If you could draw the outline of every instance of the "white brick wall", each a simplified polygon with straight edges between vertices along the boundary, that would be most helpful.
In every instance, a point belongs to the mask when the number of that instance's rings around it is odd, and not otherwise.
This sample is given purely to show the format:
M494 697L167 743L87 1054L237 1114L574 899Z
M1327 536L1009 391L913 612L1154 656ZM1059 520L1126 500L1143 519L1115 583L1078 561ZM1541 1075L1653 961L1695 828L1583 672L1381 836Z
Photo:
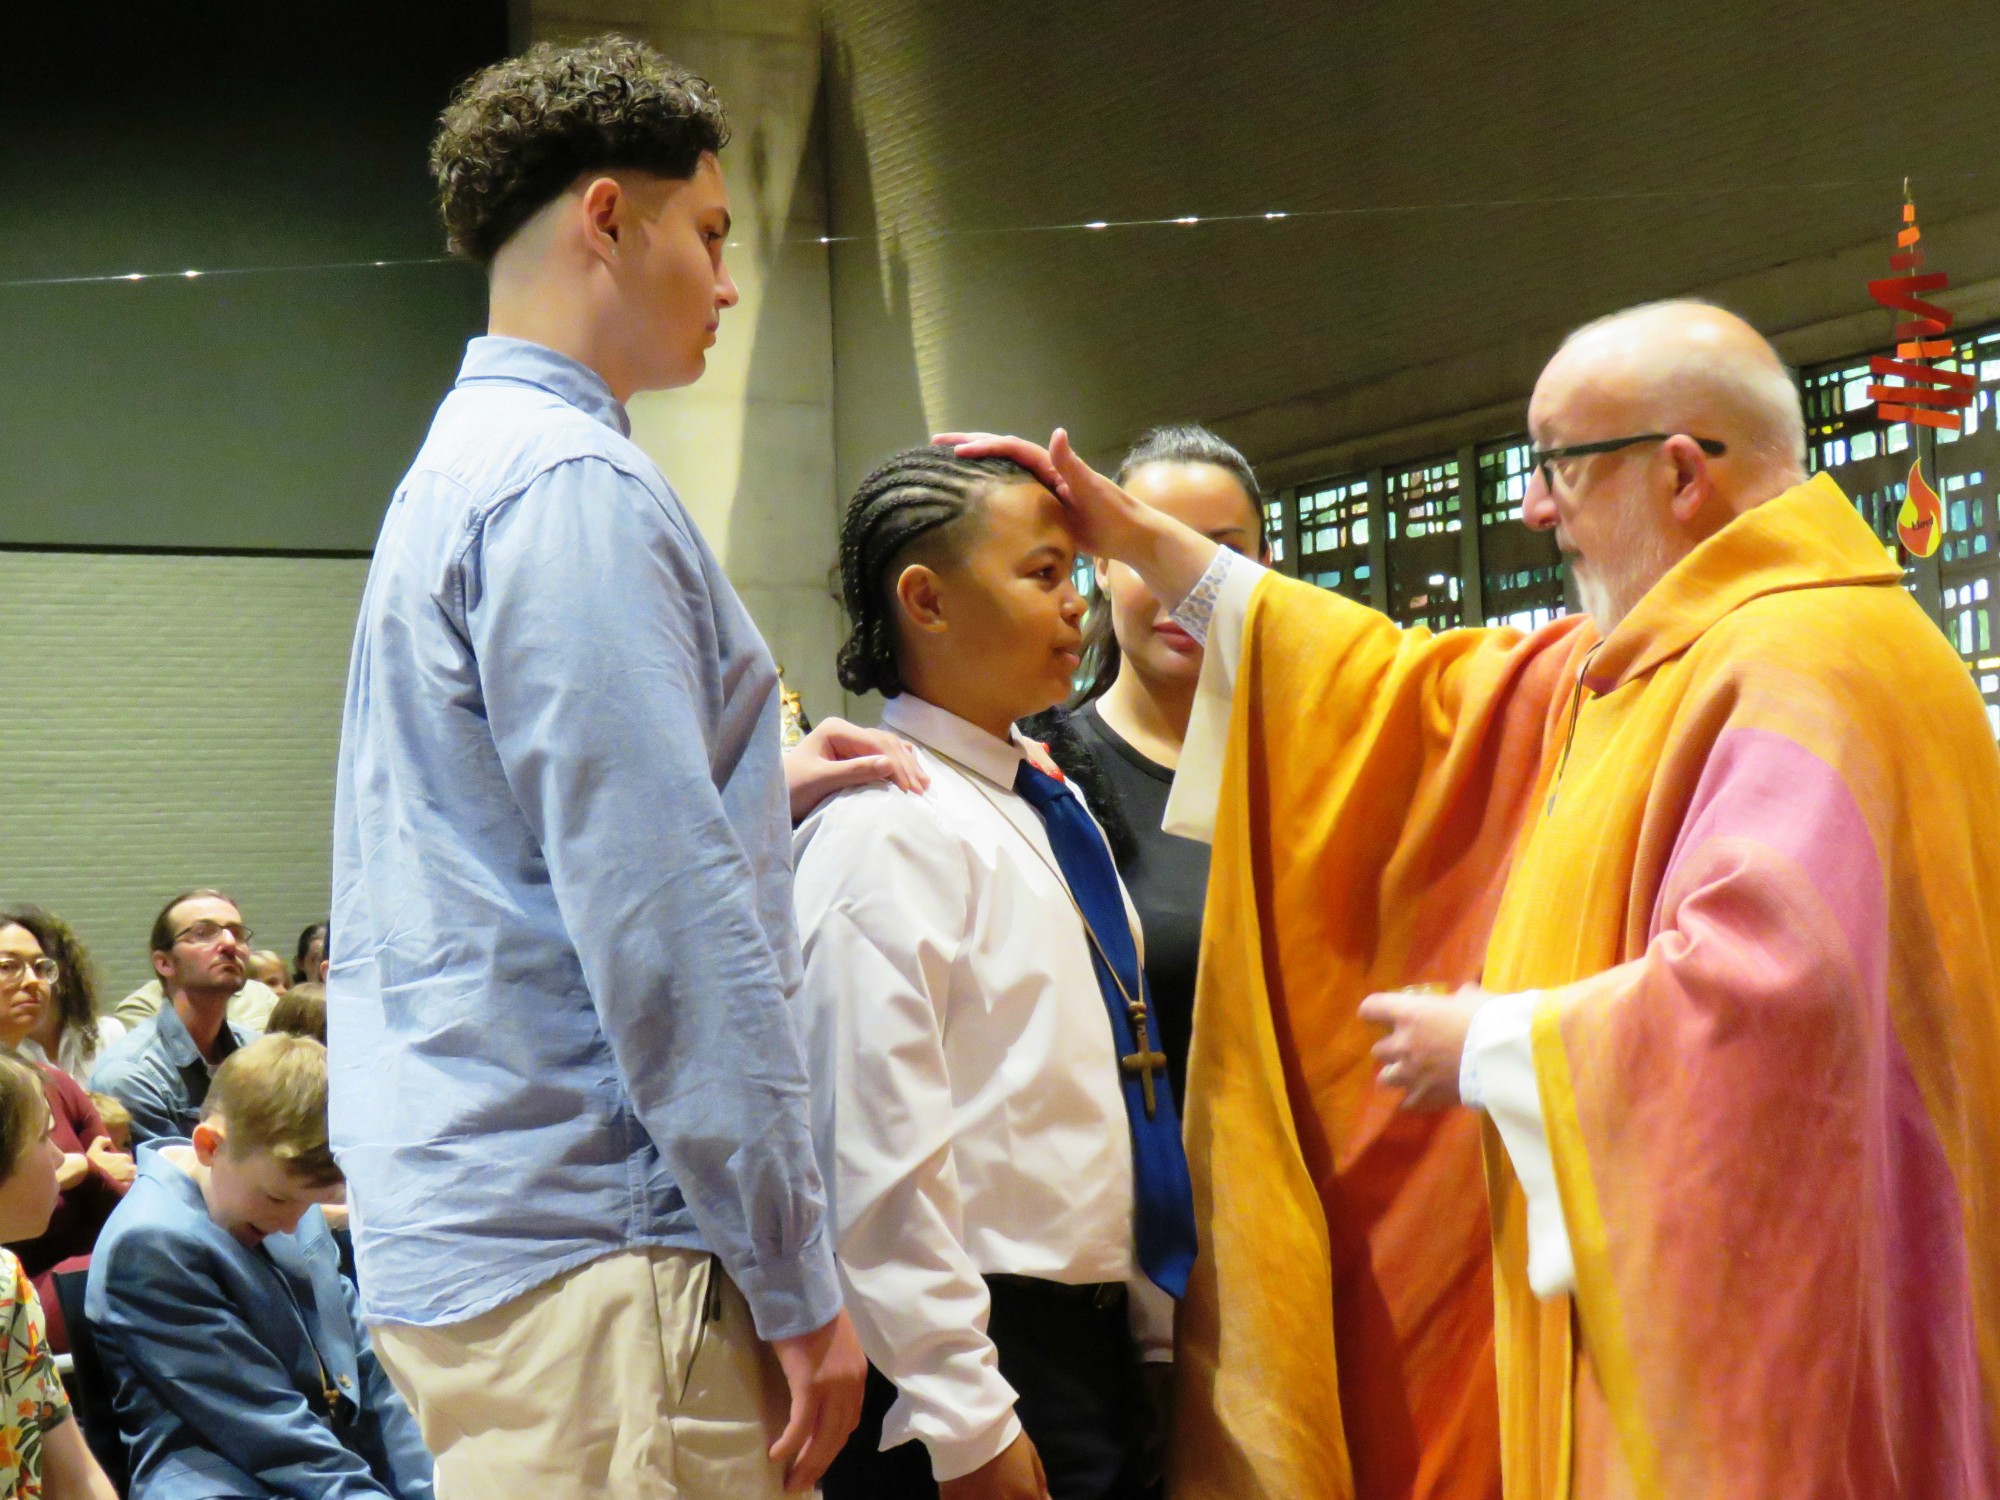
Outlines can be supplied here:
M289 955L301 926L324 917L328 906L332 781L348 653L367 562L360 560L112 555L0 552L0 653L6 663L0 715L0 900L36 900L74 922L104 972L107 1004L150 976L145 954L149 923L160 902L181 887L210 883L234 894L263 945Z

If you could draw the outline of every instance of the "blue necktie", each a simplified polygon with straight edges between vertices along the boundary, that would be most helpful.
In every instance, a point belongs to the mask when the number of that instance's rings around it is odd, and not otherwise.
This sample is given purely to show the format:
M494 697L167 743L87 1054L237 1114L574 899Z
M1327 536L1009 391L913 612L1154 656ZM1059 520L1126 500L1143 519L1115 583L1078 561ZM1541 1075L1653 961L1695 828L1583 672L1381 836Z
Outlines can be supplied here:
M1135 1235L1140 1266L1154 1283L1177 1298L1183 1296L1197 1247L1190 1182L1177 1113L1158 1045L1158 1023L1147 1011L1129 1012L1125 995L1142 1000L1143 981L1118 875L1102 835L1079 800L1062 783L1023 760L1016 774L1015 789L1042 817L1059 869L1097 942L1091 944L1094 969L1111 1021L1132 1139L1135 1191ZM1146 1041L1135 1046L1135 1020L1141 1019Z

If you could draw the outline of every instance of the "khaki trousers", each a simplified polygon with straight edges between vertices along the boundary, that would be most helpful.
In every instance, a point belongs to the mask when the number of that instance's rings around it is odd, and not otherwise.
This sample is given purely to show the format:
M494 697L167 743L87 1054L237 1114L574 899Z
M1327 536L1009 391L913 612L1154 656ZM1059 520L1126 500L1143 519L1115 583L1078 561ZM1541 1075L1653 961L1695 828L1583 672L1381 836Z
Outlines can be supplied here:
M416 1416L424 1441L435 1458L437 1500L760 1500L782 1496L782 1472L765 1454L785 1423L790 1396L771 1350L757 1339L746 1300L711 1256L694 1252L646 1249L609 1253L471 1321L439 1327L382 1324L370 1330L378 1357Z

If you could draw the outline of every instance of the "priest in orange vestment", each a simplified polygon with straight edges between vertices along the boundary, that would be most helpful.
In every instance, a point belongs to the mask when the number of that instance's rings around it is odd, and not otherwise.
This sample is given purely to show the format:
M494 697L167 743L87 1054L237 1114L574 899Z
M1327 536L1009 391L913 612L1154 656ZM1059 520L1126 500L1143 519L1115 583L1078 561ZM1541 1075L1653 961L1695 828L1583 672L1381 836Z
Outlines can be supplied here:
M1542 375L1530 413L1539 462L1523 515L1558 532L1587 611L1538 631L1403 631L1357 605L1224 558L1138 511L1057 443L1057 470L1087 543L1125 558L1210 641L1204 688L1169 817L1215 837L1187 1121L1204 1252L1183 1311L1177 1497L1452 1495L1489 1481L1468 1444L1479 1415L1462 1242L1486 1204L1465 1201L1452 1121L1482 1136L1491 1239L1500 1464L1509 1498L1995 1497L2000 1483L2000 759L1965 668L1905 593L1898 568L1828 478L1805 479L1796 389L1764 341L1721 310L1679 302L1638 309L1578 331ZM1425 1107L1475 1103L1407 1136L1391 1106L1398 1090Z

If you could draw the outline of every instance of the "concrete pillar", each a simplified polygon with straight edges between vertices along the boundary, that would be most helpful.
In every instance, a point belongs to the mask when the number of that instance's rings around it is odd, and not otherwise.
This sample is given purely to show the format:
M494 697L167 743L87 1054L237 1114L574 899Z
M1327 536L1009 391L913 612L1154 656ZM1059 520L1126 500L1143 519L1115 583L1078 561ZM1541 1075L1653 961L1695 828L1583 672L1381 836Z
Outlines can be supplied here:
M631 406L634 436L661 465L716 551L812 718L843 710L832 663L842 624L833 588L839 505L834 476L832 346L822 134L818 112L821 60L818 0L516 0L517 41L573 41L612 31L644 39L717 86L730 117L733 137L722 157L735 227L727 258L743 299L725 318L704 379L686 390L638 396Z

